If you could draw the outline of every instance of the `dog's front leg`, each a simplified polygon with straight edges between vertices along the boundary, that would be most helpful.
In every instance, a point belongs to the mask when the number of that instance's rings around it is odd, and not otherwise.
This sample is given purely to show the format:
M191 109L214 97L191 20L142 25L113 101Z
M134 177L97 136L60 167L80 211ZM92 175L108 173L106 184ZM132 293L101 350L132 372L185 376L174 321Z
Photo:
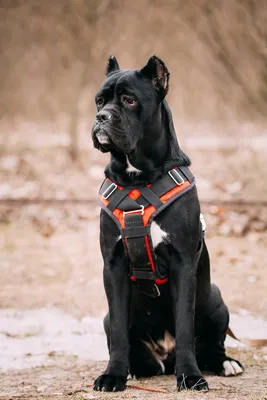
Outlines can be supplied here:
M104 282L109 308L109 314L105 321L106 325L105 327L108 340L110 355L110 360L104 373L96 379L93 389L103 391L121 391L125 389L129 367L129 344L128 331L129 311L130 289L130 283L128 275L128 266L124 256L119 252L117 252L113 259L105 262L104 271Z
M177 386L178 390L190 389L193 390L208 390L208 385L206 381L202 376L197 364L195 355L194 334L194 320L195 306L196 284L196 271L193 259L190 254L181 254L181 256L172 260L172 266L170 276L170 286L172 298L175 324L176 356L176 366Z

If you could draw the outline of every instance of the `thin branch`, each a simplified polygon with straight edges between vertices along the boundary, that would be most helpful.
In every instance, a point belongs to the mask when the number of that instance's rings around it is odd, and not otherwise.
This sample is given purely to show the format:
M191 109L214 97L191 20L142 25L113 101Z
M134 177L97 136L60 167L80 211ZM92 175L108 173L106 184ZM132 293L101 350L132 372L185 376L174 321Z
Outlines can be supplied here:
M148 386L137 385L127 384L127 388L142 390L152 392L166 393L168 392L164 389L160 388L146 387ZM90 387L93 387L93 384L89 384L86 386Z

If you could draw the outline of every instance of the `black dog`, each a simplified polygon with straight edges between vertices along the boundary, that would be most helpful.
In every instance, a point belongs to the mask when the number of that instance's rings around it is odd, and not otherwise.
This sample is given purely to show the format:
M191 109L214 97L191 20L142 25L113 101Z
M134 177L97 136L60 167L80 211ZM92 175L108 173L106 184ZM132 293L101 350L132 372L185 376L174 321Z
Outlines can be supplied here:
M141 70L121 70L114 56L109 59L106 72L107 77L96 97L97 113L92 132L94 146L103 152L111 152L111 160L105 170L106 180L99 194L102 206L100 225L100 241L104 264L104 284L110 310L104 321L110 355L110 360L104 374L95 379L94 390L120 391L125 389L128 373L137 377L176 373L178 389L208 390L208 384L201 374L200 370L208 371L225 376L237 375L243 372L243 367L239 362L226 356L224 345L229 319L228 310L221 297L219 289L210 283L209 255L204 241L202 225L200 221L200 207L194 182L188 168L191 162L178 146L171 115L165 97L168 91L169 73L164 63L154 55ZM142 194L141 198L155 209L163 204L163 199L157 192L157 186L167 185L165 190L187 183L187 189L159 213L153 216L153 222L146 226L121 226L114 219L114 207L120 209L118 202L123 199L137 204L138 200L128 193L136 187ZM138 269L138 261L142 252L145 235L149 265L157 265L156 270ZM141 200L138 210L122 211L124 217L132 217L131 223L140 223L145 207ZM126 237L122 232L128 232L129 244ZM134 276L133 283L128 275Z

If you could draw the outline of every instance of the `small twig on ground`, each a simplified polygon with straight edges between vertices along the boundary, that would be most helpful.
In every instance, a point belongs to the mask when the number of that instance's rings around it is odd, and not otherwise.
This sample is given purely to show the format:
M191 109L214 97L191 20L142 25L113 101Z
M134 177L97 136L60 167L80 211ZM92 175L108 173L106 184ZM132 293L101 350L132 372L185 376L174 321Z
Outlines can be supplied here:
M127 386L128 388L141 390L153 392L166 393L168 392L165 389L161 388L157 388L149 387L138 385L134 385L128 384ZM93 384L89 384L86 386L93 387Z
M132 385L130 384L126 386L129 388L148 391L154 392L167 393L167 391L165 389L161 388L157 388L149 387L138 385Z
M78 393L83 393L81 392L88 393L86 390L82 389L75 389L77 390L70 391L65 394L68 395L72 395Z
M234 392L238 391L237 390L234 386L232 386L229 384L228 383L226 384L222 382L219 382L220 385L226 387L229 391Z

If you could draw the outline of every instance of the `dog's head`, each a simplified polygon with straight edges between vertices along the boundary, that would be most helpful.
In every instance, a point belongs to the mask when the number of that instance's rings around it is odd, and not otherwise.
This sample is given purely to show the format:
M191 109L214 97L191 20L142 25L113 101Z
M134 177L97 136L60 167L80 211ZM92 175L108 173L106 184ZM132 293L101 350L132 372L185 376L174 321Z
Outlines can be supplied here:
M168 91L169 75L168 69L163 62L154 55L148 61L146 65L140 70L120 70L118 63L115 57L110 57L106 69L106 79L97 94L95 99L97 108L96 118L92 130L92 136L95 147L103 152L114 151L130 154L135 149L137 145L145 136L146 131L150 131L154 124L158 122L159 115L158 111L161 103ZM153 141L153 136L149 140Z

